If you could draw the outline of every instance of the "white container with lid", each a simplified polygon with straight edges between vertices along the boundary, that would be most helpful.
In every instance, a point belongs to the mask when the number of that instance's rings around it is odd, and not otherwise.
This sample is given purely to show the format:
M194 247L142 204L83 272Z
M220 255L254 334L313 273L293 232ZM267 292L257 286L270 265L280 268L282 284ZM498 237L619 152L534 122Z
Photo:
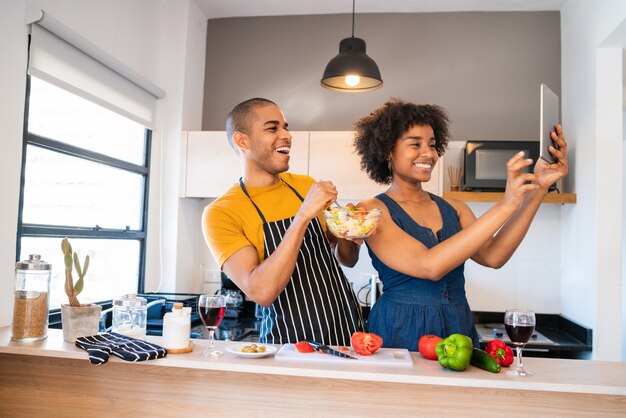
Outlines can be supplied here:
M118 299L114 300L113 305L112 332L143 340L146 340L147 306L147 302L145 298L139 297L135 294L127 294Z
M164 315L163 324L163 346L167 349L187 349L190 345L191 319L191 307L183 307L183 303L174 303L172 310Z

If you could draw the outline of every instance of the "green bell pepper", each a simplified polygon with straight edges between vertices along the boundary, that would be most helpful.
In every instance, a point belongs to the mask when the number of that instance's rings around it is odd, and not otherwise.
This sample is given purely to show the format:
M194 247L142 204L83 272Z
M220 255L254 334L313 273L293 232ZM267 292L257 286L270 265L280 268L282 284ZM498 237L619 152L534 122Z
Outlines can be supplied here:
M473 352L473 343L470 337L460 334L452 334L438 343L435 350L440 364L445 368L458 371L464 370L469 366Z

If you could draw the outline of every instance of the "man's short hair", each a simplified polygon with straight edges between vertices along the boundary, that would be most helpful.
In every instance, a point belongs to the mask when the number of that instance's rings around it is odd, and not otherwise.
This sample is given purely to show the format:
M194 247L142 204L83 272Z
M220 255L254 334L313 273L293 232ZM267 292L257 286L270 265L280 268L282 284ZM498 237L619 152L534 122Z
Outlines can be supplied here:
M251 113L255 108L271 105L276 105L275 103L267 99L261 98L252 98L238 104L228 113L226 120L226 131L228 140L232 148L238 153L239 151L234 141L234 133L237 131L248 134L250 126L252 122L251 117Z

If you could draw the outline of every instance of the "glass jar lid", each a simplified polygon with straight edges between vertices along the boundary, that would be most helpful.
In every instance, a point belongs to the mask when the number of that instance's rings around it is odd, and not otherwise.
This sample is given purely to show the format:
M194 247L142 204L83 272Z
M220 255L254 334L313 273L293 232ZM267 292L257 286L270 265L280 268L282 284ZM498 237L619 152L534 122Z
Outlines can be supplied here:
M16 270L51 270L51 264L41 260L41 256L38 254L30 254L28 260L21 261L16 263Z
M136 294L127 294L122 296L118 299L115 299L113 303L114 306L133 307L146 307L147 301L145 298L137 296Z

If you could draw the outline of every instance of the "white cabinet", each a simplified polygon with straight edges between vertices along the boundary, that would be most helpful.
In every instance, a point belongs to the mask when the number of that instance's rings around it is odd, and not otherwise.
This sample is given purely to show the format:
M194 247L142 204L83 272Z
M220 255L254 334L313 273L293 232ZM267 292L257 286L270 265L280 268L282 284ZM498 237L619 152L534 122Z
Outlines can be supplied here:
M208 198L221 196L242 176L242 172L238 156L228 142L225 131L184 131L182 137L182 153L180 195L184 197L191 197ZM293 138L290 156L290 172L306 174L308 170L308 142L309 132L291 132Z
M289 172L309 175L318 180L330 180L336 185L339 193L339 199L356 202L383 192L388 186L374 183L360 167L360 159L353 149L354 131L292 131L292 146L290 154L290 167ZM239 158L229 144L224 131L183 131L180 196L185 197L212 198L220 196L242 176ZM440 159L429 182L423 185L424 189L436 194L442 191L442 160Z
M354 131L312 131L310 135L309 144L309 175L318 180L331 180L338 189L338 198L342 200L358 201L378 194L387 189L388 185L379 185L369 178L366 172L360 169L360 158L356 153L353 145Z
M354 131L311 131L309 141L309 175L318 180L331 180L336 186L341 200L357 201L374 196L386 190L389 186L378 184L370 179L366 172L360 169L360 158L353 147ZM441 158L432 173L431 181L422 185L424 189L438 195L442 187L441 183L442 177L441 172L442 162Z

